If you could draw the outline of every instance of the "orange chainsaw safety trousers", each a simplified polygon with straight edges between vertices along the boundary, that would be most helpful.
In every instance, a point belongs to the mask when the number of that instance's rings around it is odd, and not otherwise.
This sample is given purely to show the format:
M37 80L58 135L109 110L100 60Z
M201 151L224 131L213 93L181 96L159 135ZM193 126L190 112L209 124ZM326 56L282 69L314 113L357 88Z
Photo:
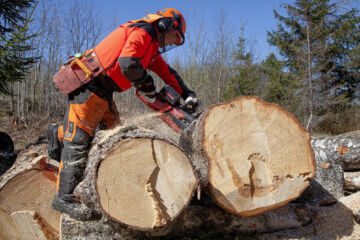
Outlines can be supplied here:
M75 188L82 179L86 165L87 155L93 134L100 122L102 121L106 124L106 128L111 128L120 123L119 114L117 110L111 94L111 99L105 99L97 95L85 87L81 87L68 95L68 102L67 111L65 115L63 125L60 125L57 130L57 136L59 141L63 143L63 148L61 152L61 164L59 169L59 173L57 181L57 189L59 198L65 198L69 195L72 195Z

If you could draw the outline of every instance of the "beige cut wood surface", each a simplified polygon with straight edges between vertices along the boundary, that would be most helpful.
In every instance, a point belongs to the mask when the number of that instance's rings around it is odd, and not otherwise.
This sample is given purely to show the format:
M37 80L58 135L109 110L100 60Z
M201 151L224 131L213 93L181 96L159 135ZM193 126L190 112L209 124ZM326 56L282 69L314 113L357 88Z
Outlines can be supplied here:
M20 236L18 231L13 220L10 215L6 213L2 210L0 208L0 239L5 239L3 240L9 239L20 240Z
M17 228L22 240L45 240L56 239L56 235L54 234L52 229L49 229L47 225L36 212L32 211L19 211L12 213L11 216Z
M113 219L136 228L145 230L163 226L174 219L184 208L189 202L197 183L197 179L189 160L181 150L173 145L161 140L157 140L138 138L140 139L128 139L116 144L107 154L105 158L99 165L96 184L100 204L105 212Z
M210 165L209 170L209 180L212 197L221 207L235 214L246 216L256 215L283 205L299 196L309 184L307 178L315 176L315 168L314 155L310 145L310 135L290 114L277 105L267 103L255 97L241 97L211 107L204 121L203 147L208 157Z
M60 213L52 209L51 204L53 198L56 190L56 174L50 171L44 170L28 170L17 175L8 182L0 191L0 208L9 215L18 211L35 211L51 229L53 229L54 233L58 233L59 229Z

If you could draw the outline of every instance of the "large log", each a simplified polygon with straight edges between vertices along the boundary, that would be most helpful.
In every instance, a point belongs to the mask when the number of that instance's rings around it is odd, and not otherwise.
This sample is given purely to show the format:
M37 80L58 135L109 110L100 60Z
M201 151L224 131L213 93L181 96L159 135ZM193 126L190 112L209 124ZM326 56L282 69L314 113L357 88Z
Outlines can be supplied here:
M244 216L250 216L257 215L284 205L300 196L309 184L309 178L315 177L315 167L314 154L310 145L310 134L298 123L294 117L277 105L264 102L258 98L249 96L237 98L223 103L211 106L199 119L195 125L187 132L180 137L180 144L187 153L191 154L195 167L199 174L201 186L208 186L207 190L218 205L229 212Z
M170 225L189 204L197 184L197 177L187 156L172 140L158 135L153 132L138 129L131 126L129 127L119 127L111 131L99 132L96 136L89 154L87 166L84 179L75 190L75 194L87 205L93 209L103 217L114 224L119 224L119 228L123 226L138 230L149 231Z
M360 131L356 131L333 136L314 136L312 139L312 145L314 149L318 149L319 153L323 156L320 156L324 158L332 159L342 165L344 171L355 171L360 170Z
M163 238L159 239L224 239L224 235L237 234L236 235L272 232L295 228L308 225L315 219L318 208L306 205L290 204L279 209L265 213L261 216L243 217L231 214L215 206L209 206L191 205L187 207L182 216L176 223L176 227ZM61 240L82 239L124 239L128 240L147 239L158 239L148 235L139 235L139 233L120 231L112 226L102 221L94 221L82 222L72 219L67 215L63 214L61 220L62 236ZM218 238L212 238L212 236L218 236Z
M360 131L357 131L331 136L312 136L311 144L315 154L315 158L317 166L315 181L318 183L332 195L338 199L344 196L344 188L347 193L357 191L356 182L356 178L354 177L355 171L360 169ZM353 173L348 173L345 171L350 171ZM351 182L353 178L355 182Z
M0 239L8 239L9 236L14 239L56 239L59 234L59 228L60 214L51 208L51 202L56 190L57 166L43 155L38 155L46 152L46 144L34 147L30 150L26 150L20 153L17 160L12 167L5 174L0 177L0 208L1 212L0 229L7 229L0 232Z

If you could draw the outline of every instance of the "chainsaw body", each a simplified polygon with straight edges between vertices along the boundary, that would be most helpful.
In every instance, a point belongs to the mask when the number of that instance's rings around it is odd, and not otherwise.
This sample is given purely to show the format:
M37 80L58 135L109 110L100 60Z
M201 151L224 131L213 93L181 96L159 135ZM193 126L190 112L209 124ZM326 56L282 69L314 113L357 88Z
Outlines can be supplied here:
M154 111L162 114L158 117L160 118L173 129L177 132L180 133L184 131L189 128L196 119L195 117L181 108L180 101L180 95L168 85L165 85L158 93L153 102L149 102L146 98L140 95L137 90L136 94L142 101Z

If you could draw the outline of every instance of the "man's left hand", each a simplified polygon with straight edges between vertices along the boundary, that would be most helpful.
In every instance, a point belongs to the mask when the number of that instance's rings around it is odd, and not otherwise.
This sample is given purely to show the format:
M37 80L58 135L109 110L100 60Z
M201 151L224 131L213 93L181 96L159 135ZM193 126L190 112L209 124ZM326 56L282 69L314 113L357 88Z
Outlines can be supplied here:
M188 97L187 97L185 101L181 106L181 108L185 111L189 113L193 113L196 112L199 107L201 103L200 100L195 97L190 96Z

